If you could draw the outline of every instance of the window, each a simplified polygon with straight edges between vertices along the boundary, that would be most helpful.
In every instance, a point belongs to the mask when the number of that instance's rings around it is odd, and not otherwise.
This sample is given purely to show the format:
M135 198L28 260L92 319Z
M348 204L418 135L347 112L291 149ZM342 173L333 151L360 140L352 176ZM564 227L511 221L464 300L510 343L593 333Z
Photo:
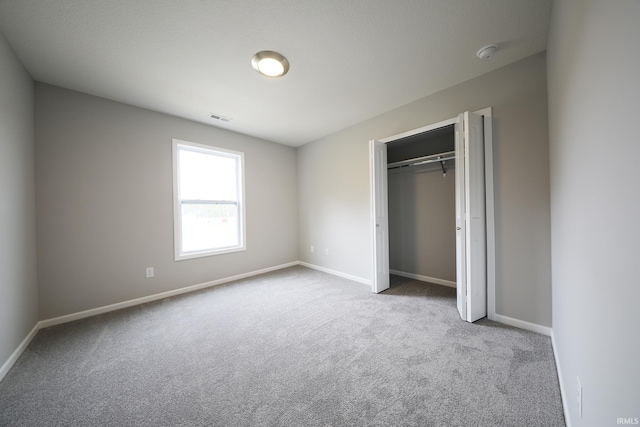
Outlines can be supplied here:
M173 139L174 227L175 260L180 260L245 250L244 215L244 153Z

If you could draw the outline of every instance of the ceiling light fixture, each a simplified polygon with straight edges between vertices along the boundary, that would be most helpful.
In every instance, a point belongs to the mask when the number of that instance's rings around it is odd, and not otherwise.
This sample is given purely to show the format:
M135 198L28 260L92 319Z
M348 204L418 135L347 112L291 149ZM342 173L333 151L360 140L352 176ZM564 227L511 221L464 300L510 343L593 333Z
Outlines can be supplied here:
M268 77L280 77L285 75L289 69L289 62L285 57L277 52L271 51L261 51L254 55L251 62L254 69L261 74Z

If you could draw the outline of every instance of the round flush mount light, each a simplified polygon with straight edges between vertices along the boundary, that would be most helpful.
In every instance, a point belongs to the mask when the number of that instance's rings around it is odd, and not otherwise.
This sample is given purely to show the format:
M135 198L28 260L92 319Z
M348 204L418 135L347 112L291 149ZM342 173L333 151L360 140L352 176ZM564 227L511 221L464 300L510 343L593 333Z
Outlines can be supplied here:
M254 69L261 74L268 77L280 77L285 75L289 69L289 62L284 56L277 52L271 51L261 51L254 55L251 62Z
M487 59L493 56L497 49L497 46L494 44L490 45L488 45L483 47L479 49L477 53L477 57L481 59Z

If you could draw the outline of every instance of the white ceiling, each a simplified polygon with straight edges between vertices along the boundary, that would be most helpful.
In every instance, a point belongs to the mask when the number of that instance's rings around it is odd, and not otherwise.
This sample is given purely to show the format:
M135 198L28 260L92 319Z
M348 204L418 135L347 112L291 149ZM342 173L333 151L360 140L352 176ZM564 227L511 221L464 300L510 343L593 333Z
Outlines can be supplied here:
M50 0L46 1L0 0L0 31L35 80L228 129L296 147L369 118L544 50L552 0L137 0ZM282 79L270 79L255 73L250 62L253 54L261 50L276 50L287 57L292 67ZM500 48L491 59L482 61L474 55L481 46L496 42ZM210 112L233 118L231 123L222 123L209 118Z

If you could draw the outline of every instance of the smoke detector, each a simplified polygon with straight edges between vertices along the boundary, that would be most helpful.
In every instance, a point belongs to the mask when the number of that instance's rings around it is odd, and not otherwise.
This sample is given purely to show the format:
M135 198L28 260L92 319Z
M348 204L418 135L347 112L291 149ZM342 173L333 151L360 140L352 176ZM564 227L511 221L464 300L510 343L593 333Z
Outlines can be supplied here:
M493 44L482 47L478 50L477 54L476 54L478 58L483 59L487 59L493 56L497 49L497 45Z

